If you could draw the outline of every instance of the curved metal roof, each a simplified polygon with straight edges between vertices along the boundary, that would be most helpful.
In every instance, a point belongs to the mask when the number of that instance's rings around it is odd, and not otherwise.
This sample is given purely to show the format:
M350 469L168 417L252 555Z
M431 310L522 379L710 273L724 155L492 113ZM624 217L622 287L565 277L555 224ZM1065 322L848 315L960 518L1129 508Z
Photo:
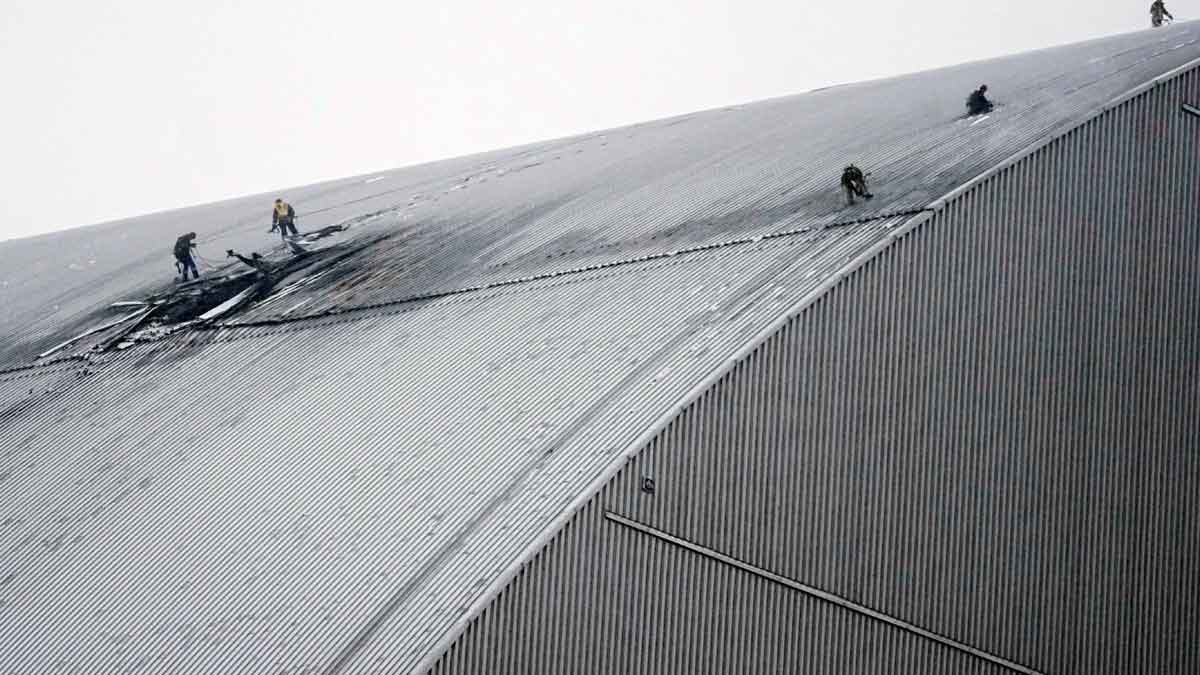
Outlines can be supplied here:
M323 270L297 273L272 296L215 325L185 330L160 340L0 373L0 668L6 672L326 672L340 665L356 671L381 661L398 671L422 658L474 600L624 448L744 344L939 197L1047 136L1072 127L1121 94L1200 56L1200 24L1180 26L698 114L281 193L295 203L304 230L338 222L350 228L332 238L351 253ZM5 306L14 309L0 324L0 347L13 368L103 316L102 306L153 291L171 274L168 252L177 230L201 233L201 253L271 243L263 222L270 200L256 197L0 245ZM845 209L836 185L840 168L850 160L871 171L876 200ZM985 80L1001 107L988 118L961 119L964 95Z

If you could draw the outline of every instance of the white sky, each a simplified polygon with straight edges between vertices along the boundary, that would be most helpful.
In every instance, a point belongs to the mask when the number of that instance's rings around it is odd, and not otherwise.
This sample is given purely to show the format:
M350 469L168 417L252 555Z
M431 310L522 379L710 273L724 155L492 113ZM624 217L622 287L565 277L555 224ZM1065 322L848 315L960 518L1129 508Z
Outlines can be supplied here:
M515 2L368 0L113 0L0 0L0 240L7 239L721 106L1147 28L1149 0L862 0L854 2L731 0L608 0L590 3L538 0ZM1166 2L1181 21L1195 15L1200 0Z

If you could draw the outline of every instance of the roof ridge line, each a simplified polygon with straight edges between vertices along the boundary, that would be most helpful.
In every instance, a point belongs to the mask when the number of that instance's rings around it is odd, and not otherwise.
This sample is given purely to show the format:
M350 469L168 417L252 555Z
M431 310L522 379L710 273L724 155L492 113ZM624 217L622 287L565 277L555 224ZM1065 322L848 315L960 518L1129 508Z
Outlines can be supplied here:
M564 528L658 434L689 406L791 320L819 300L833 287L861 268L900 238L906 236L967 192L1001 172L1116 107L1200 65L1200 57L1162 74L1115 97L1072 125L1026 147L936 199L882 239L847 263L746 342L679 399L631 442L546 526L478 596L417 663L412 672L420 673L430 671L454 643L517 576Z

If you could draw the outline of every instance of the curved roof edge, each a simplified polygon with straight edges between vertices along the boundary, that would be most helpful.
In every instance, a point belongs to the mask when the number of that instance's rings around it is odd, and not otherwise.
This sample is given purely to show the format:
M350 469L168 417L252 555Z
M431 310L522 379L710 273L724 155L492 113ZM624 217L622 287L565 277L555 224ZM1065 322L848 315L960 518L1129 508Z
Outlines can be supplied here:
M821 299L833 288L879 255L896 241L910 234L952 203L975 188L1109 111L1143 94L1200 66L1200 59L1195 59L1148 81L1114 98L1074 124L1032 144L935 200L908 221L900 225L884 239L849 262L748 341L691 389L613 459L611 463L574 499L561 512L481 593L417 664L413 672L430 671L478 616L482 614L514 579L617 474L687 407L696 401L737 365L797 316Z

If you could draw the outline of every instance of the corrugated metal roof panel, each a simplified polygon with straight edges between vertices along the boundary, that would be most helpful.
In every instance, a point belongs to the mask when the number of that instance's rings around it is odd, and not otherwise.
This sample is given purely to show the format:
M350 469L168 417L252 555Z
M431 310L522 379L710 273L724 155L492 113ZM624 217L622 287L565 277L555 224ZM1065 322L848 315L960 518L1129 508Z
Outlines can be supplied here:
M245 325L194 330L83 361L0 374L0 394L20 409L0 420L0 634L7 646L0 669L13 672L318 671L334 664L365 665L377 657L373 637L416 662L476 596L635 437L752 337L900 224L927 203L1057 128L1071 126L1114 96L1200 55L1200 24L1186 26L707 113L390 173L381 181L361 177L289 192L308 230L327 222L352 222L343 244L389 234L314 282L230 320ZM166 219L150 220L0 247L0 255L25 256L47 242L85 241L103 269L83 272L87 290L46 291L53 266L40 257L14 283L24 297L13 315L29 318L38 298L61 304L29 325L33 342L42 343L116 294L154 286L146 266L107 259L134 244L159 239ZM177 214L179 229L202 231L203 249L253 247L261 204L257 198ZM838 207L837 172L850 159L874 171L878 199L852 210ZM963 98L980 80L988 81L1004 109L986 120L954 120ZM28 339L7 329L1 349L21 354ZM29 378L51 394L24 408ZM217 214L230 224L193 225Z
M305 289L305 313L572 269L731 240L920 210L957 186L1143 82L1200 55L1200 36L1193 31L1147 38L1145 34L889 80L694 115L565 141L535 155L495 161L479 173L464 177L432 198L377 215L376 228L399 233L365 252L341 277ZM877 199L846 209L837 182L842 167L852 160L870 172ZM982 80L989 82L1001 108L986 118L962 118L963 98ZM250 312L250 318L267 318L280 307Z
M1200 31L1193 22L1011 57L706 112L528 146L278 192L294 203L305 231L340 222L355 226L344 238L391 236L299 296L295 302L250 312L263 319L290 310L306 314L589 265L755 235L918 209L1051 132L1069 127L1112 98L1197 56ZM203 268L221 264L224 249L261 250L280 247L269 228L270 194L24 241L0 243L0 299L10 311L0 319L0 360L26 359L98 322L97 311L111 301L132 298L168 284L173 272L170 248L178 232L198 231ZM876 200L847 211L836 184L841 167L852 160L871 172ZM985 80L1001 109L986 119L961 119L966 93Z
M329 665L376 616L383 635L416 658L490 578L639 432L741 343L825 278L838 263L885 237L895 222L880 222L771 241L436 300L426 304L295 324L215 331L132 348L103 362L63 395L6 424L0 471L9 473L0 505L4 518L0 634L11 647L3 658L6 670L49 671L58 663L95 672L125 672L167 660L177 672Z

